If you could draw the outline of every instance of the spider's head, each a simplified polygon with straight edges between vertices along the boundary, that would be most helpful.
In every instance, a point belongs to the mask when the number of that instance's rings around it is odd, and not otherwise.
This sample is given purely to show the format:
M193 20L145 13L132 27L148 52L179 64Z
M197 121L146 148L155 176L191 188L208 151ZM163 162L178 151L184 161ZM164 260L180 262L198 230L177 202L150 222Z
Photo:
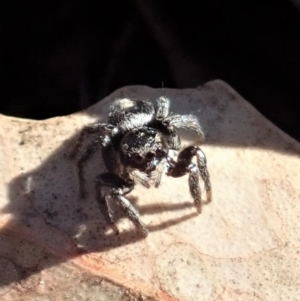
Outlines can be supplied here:
M166 157L168 149L167 148L167 144L162 134L155 129L146 127L135 129L127 133L123 138L121 142L121 147L124 158L127 164L133 167L144 171L148 170L149 171L153 170L163 157Z

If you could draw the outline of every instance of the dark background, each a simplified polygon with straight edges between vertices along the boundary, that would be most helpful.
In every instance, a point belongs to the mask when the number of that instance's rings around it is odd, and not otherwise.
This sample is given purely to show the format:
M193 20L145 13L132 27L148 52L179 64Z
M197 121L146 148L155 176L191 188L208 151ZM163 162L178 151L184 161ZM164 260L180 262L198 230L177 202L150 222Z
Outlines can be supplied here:
M39 119L72 113L88 106L104 97L118 88L128 85L147 85L153 87L165 87L178 88L195 87L213 79L221 79L227 82L268 118L293 137L300 141L299 101L300 97L299 75L300 69L300 11L294 3L288 0L243 0L229 1L225 0L203 1L152 1L148 0L79 2L80 1L2 1L0 7L2 16L0 26L1 43L0 47L1 61L1 71L0 112L4 114Z

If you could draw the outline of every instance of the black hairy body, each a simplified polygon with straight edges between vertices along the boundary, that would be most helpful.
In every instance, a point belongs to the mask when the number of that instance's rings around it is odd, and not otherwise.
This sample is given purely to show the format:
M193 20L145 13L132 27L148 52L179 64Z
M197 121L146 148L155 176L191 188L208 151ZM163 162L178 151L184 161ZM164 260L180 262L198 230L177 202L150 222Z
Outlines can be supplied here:
M203 179L207 197L207 202L211 201L211 187L209 175L206 164L206 156L198 146L190 146L180 151L181 143L178 129L183 128L194 131L203 139L204 135L197 119L194 115L169 114L170 100L161 96L157 101L156 109L151 102L141 100L119 99L111 105L107 123L98 123L87 126L83 129L70 155L74 157L83 143L84 137L89 134L94 134L95 138L80 156L77 163L78 172L80 183L80 194L84 198L85 190L83 168L92 154L97 148L101 147L103 160L108 172L98 175L95 182L96 195L101 209L109 225L118 233L109 204L112 200L118 202L124 213L142 232L145 237L148 233L147 228L141 220L137 211L125 196L132 190L137 182L148 188L152 186L158 187L163 173L172 177L180 177L188 173L188 183L191 195L198 212L201 213L201 192L199 182L200 177ZM170 156L171 150L179 152L176 161ZM195 156L197 164L191 161Z

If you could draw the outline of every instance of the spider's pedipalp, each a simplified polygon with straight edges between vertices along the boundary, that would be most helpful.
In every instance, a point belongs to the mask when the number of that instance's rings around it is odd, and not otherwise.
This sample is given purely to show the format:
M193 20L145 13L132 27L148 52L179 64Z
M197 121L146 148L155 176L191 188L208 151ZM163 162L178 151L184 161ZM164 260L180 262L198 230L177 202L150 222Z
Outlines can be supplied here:
M157 188L160 184L163 172L164 172L167 161L166 158L163 158L158 164L155 171L151 177L152 177L154 184L155 187Z
M136 170L134 170L130 172L135 180L143 185L144 187L149 188L150 188L151 184L150 186L150 180L151 180L147 174L138 170L134 169Z

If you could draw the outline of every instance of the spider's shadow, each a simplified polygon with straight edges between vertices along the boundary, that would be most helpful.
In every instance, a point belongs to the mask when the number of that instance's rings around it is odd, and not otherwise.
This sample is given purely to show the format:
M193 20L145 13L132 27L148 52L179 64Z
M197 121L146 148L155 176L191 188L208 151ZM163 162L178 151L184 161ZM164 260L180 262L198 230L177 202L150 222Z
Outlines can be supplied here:
M97 174L101 174L104 170L100 151L96 152L85 168L88 197L84 199L79 199L78 178L76 170L76 159L70 160L68 156L71 146L76 142L77 136L65 142L37 168L29 172L19 175L10 182L8 188L8 196L10 201L2 212L11 214L14 218L6 227L14 229L22 236L22 230L31 227L31 237L35 243L46 245L60 253L64 253L63 246L58 242L67 236L74 247L70 253L63 255L72 257L80 252L100 252L133 243L144 238L134 226L130 227L131 230L121 230L119 236L109 230L96 199L94 188L94 180ZM189 207L193 207L193 203L171 204L155 204L139 205L138 199L128 197L139 211L143 220L143 215L158 214L165 211L179 211ZM180 223L197 215L196 209L194 213L187 214L166 220L159 224L146 225L149 232L158 231ZM23 136L19 148L28 142ZM116 219L125 217L121 213L117 212Z
M45 161L36 169L18 176L11 181L8 186L8 194L9 202L1 213L10 214L14 218L4 227L14 230L19 237L36 247L31 249L38 249L45 247L46 254L53 253L58 256L49 260L47 256L36 265L30 268L18 266L19 274L14 278L0 280L0 284L8 284L28 277L50 266L58 264L79 254L93 252L102 252L145 239L132 223L128 230L120 229L121 234L117 235L109 229L100 209L93 189L95 175L104 171L99 154L100 152L96 153L91 161L87 165L86 172L89 196L84 200L79 198L78 180L74 161L66 157L77 136L70 140L65 142ZM188 204L169 205L161 203L142 205L135 198L128 198L140 212L142 221L144 215L157 214L166 211L179 211L194 205L192 201ZM185 214L178 214L178 217L169 219L157 224L146 225L149 233L162 230L187 220L197 215L195 209L195 213ZM0 239L0 248L4 250L10 248L11 240L6 241ZM7 260L14 261L14 255L5 254ZM117 211L116 221L124 215ZM22 138L20 142L20 147L28 142ZM22 241L20 240L15 248L21 248ZM0 236L7 235L5 231Z

